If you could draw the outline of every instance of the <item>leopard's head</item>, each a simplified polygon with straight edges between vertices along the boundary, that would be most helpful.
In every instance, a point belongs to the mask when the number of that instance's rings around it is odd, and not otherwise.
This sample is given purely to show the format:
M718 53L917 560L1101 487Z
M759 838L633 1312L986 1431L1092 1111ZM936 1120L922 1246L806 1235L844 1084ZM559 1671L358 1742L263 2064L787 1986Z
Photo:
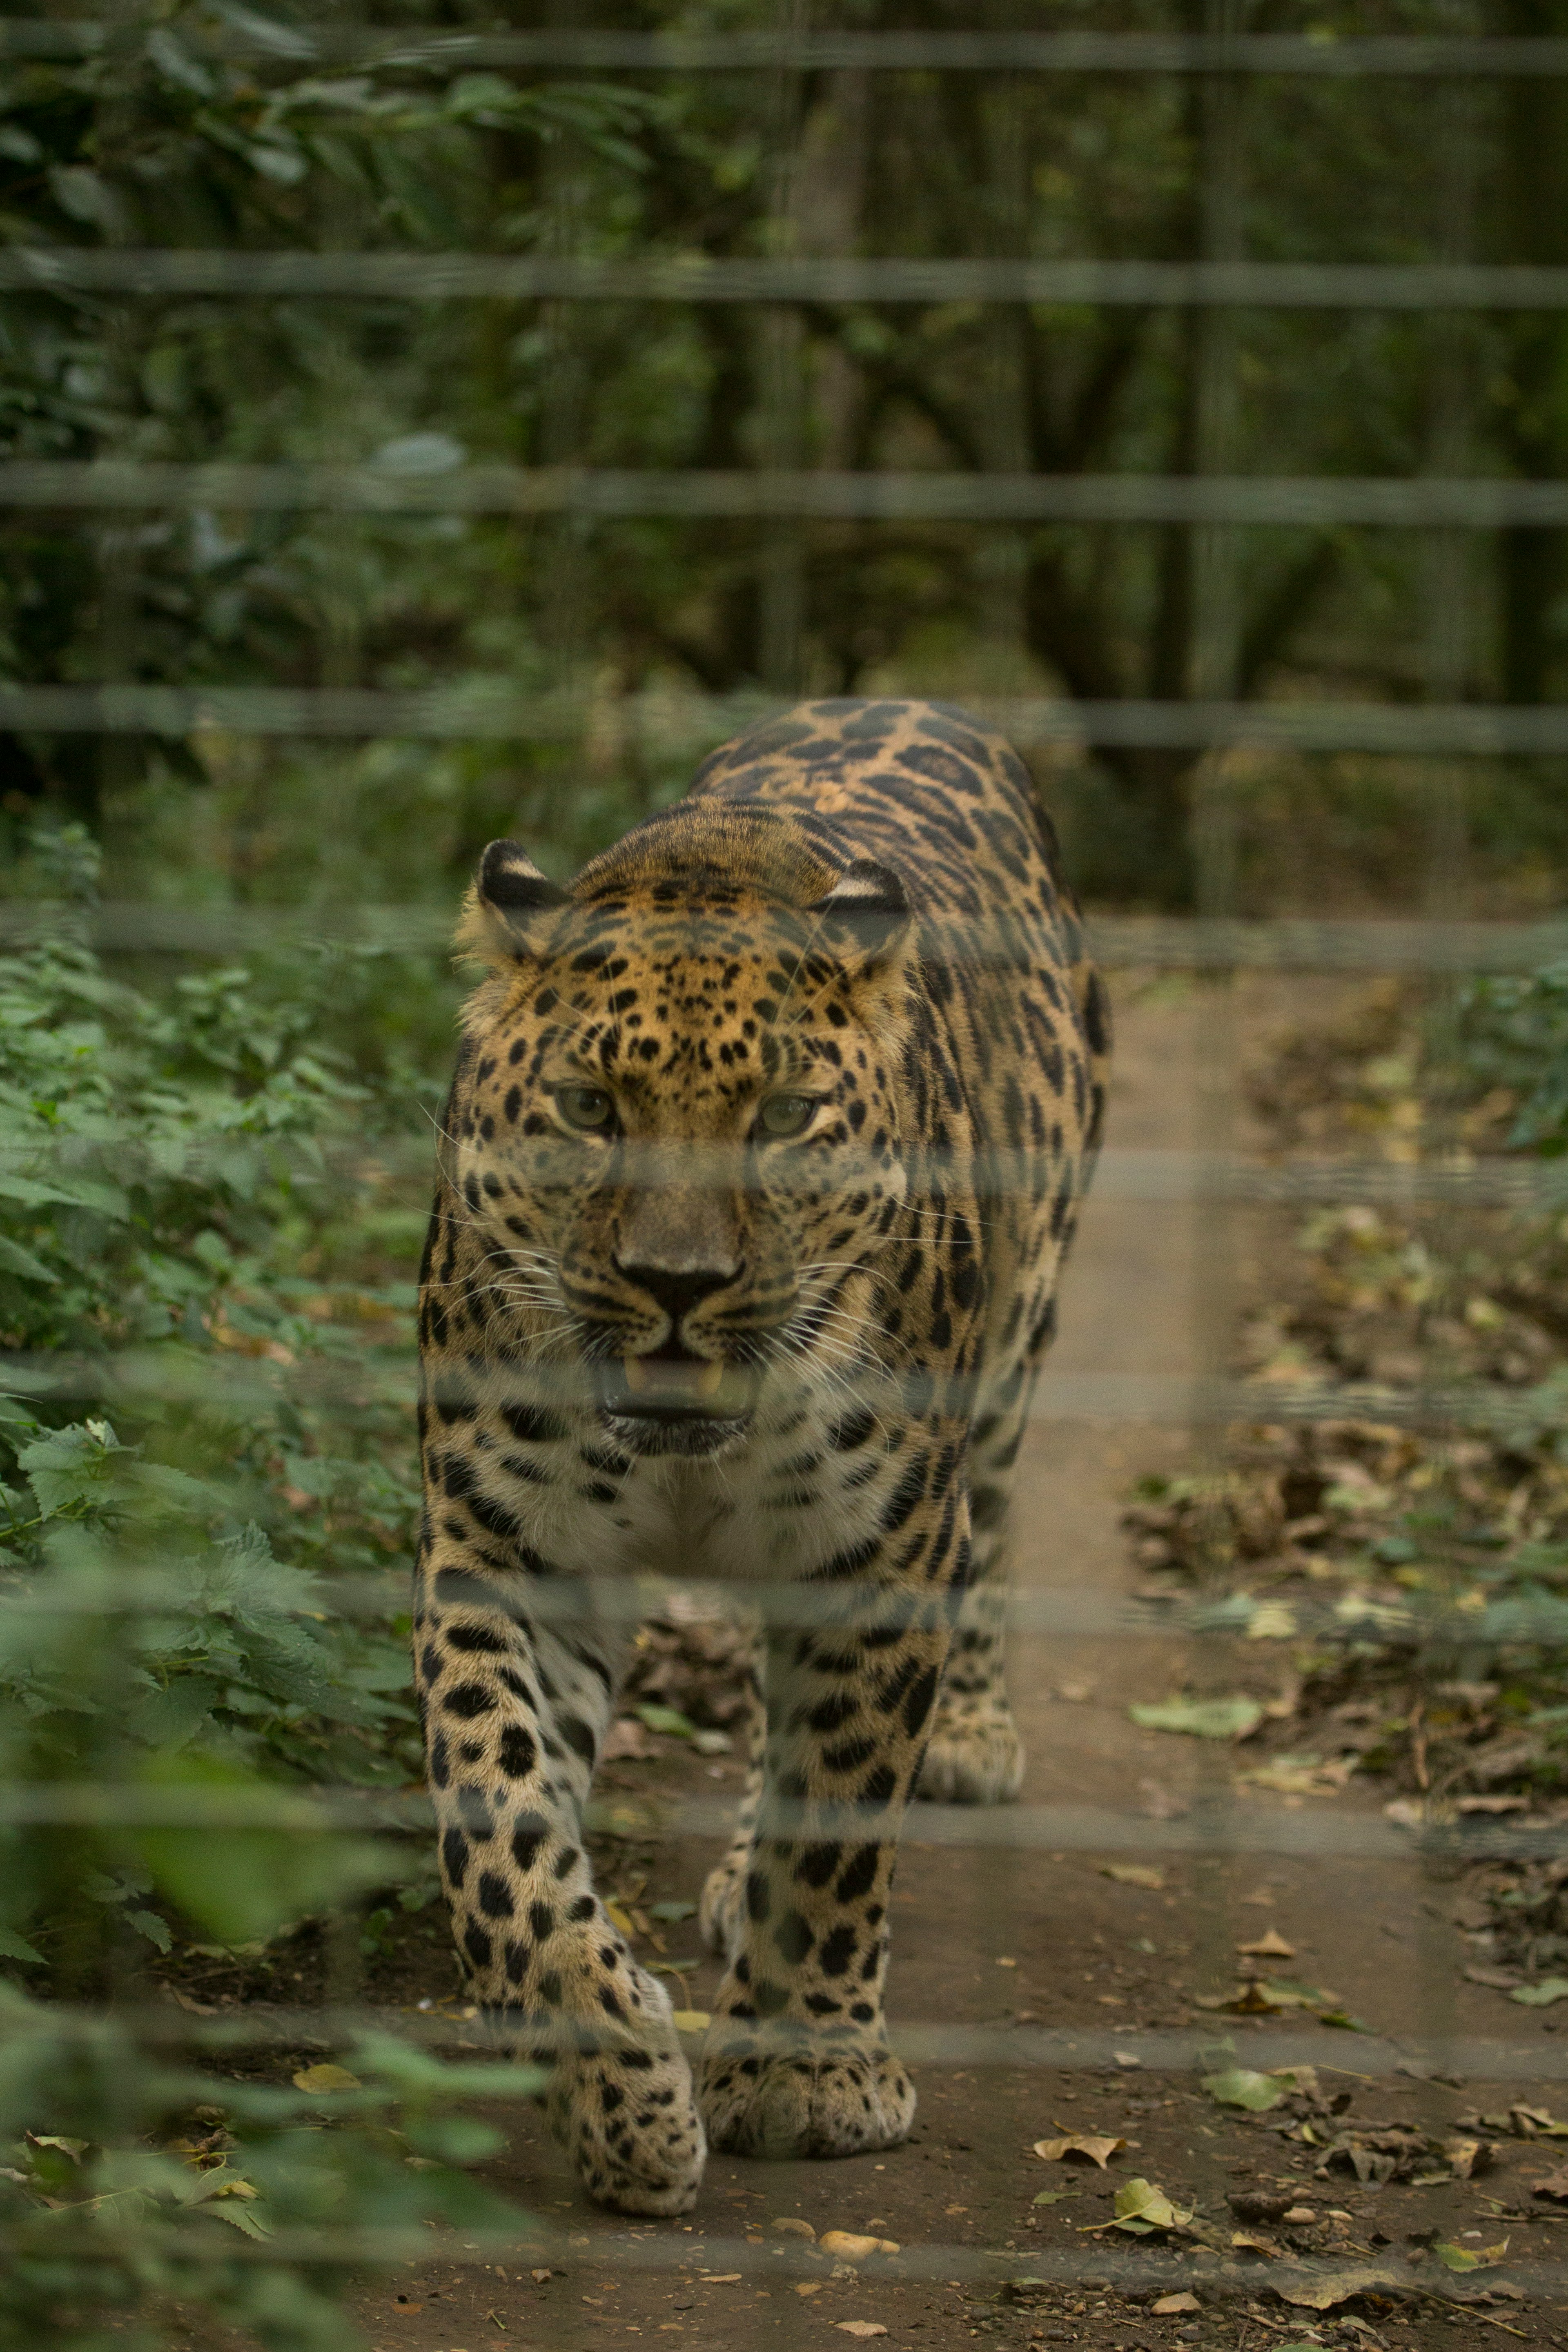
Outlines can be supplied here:
M493 967L467 1008L465 1068L455 1093L447 1171L482 1241L491 1289L531 1366L549 1367L564 1400L595 1409L626 1451L711 1454L742 1436L763 1397L799 1382L846 1383L865 1354L878 1286L875 1257L906 1192L900 1066L909 1025L910 908L899 877L879 864L836 861L789 815L756 804L697 802L649 820L560 889L510 841L489 845L470 895L458 943Z

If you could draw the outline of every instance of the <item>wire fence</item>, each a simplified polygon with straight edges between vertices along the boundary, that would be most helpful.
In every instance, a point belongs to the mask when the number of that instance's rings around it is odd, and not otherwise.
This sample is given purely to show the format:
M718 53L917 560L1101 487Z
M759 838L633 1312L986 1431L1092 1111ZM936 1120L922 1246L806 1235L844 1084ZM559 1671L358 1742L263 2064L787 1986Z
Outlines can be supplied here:
M1454 908L1454 846L1437 819L1468 787L1455 762L1549 760L1568 751L1568 710L1474 698L1451 587L1460 539L1568 527L1568 485L1478 471L1457 431L1420 475L1247 474L1233 405L1238 313L1329 312L1342 328L1404 314L1434 341L1483 320L1568 309L1568 267L1468 258L1350 263L1247 258L1236 112L1261 79L1435 84L1442 94L1568 75L1568 39L1245 34L1216 4L1201 35L829 30L670 35L564 28L462 31L227 21L181 35L191 55L273 68L376 66L415 79L430 72L800 78L832 74L1189 78L1200 106L1194 171L1202 249L1187 259L762 254L196 249L14 242L0 251L0 291L35 299L244 303L751 306L808 316L831 309L1172 310L1191 335L1191 472L858 471L782 462L715 469L479 465L427 446L364 464L16 459L0 466L0 509L95 530L133 517L557 518L583 527L577 560L594 563L597 521L1115 527L1188 531L1195 624L1192 674L1180 695L965 698L1025 751L1199 753L1194 916L1096 913L1089 941L1107 970L1201 978L1206 1045L1198 1141L1189 1149L1105 1151L1095 1198L1192 1210L1199 1250L1227 1251L1238 1211L1354 1203L1408 1213L1494 1211L1543 1218L1568 1207L1563 1165L1474 1152L1458 1139L1409 1160L1247 1156L1236 1148L1236 976L1393 974L1440 999L1460 978L1531 974L1568 952L1563 920L1464 920ZM578 746L606 716L606 699L563 683L468 674L431 686L0 678L0 729L16 736L153 739L191 751L210 739ZM1438 1794L1401 1819L1259 1809L1237 1802L1232 1750L1178 1819L1071 1803L912 1809L909 1842L978 1853L1327 1858L1440 1874L1479 1863L1557 1863L1568 1851L1568 1824L1468 1816ZM1439 562L1422 698L1259 698L1243 690L1240 533L1266 530L1415 531ZM1036 1427L1164 1425L1191 1433L1200 1465L1234 1424L1535 1434L1563 1426L1562 1382L1474 1383L1448 1377L1436 1355L1415 1381L1236 1377L1226 1329L1234 1289L1217 1279L1194 1304L1198 1370L1044 1371L1029 1415ZM1236 908L1237 802L1220 756L1238 751L1411 762L1413 799L1427 812L1428 915L1400 919L1244 919ZM225 1415L407 1413L416 1389L412 1337L402 1329L332 1356L296 1359L285 1342L5 1349L0 1388L10 1400ZM115 1785L59 1768L0 1781L0 1829L233 1833L373 1832L422 1851L431 1806L409 1788ZM425 903L202 908L123 899L72 913L12 900L0 905L0 937L14 947L64 936L115 956L210 960L325 946L434 957L446 951L451 911ZM1224 2021L1184 2032L905 2022L900 2050L921 2065L1194 2076L1213 2064ZM1272 1639L1367 1638L1445 1660L1500 1644L1563 1646L1563 1601L1389 1606L1357 1593L1306 1599ZM1227 1654L1251 1623L1218 1589L1180 1604L1022 1589L1005 1605L1019 1635ZM238 2020L119 2006L113 2031L197 2053L346 2051L389 2019L352 1997ZM1568 2080L1568 2051L1462 2036L1434 2015L1406 2035L1358 2034L1352 2070L1362 2076L1541 2084ZM5 1622L149 1617L191 1606L180 1580L109 1545L52 1581L5 1579ZM795 698L766 683L738 692L649 688L612 697L613 728L645 758L687 760ZM585 1828L621 1839L727 1841L734 1804L690 1795L665 1807L610 1794L591 1804ZM280 2227L242 2259L344 2265L405 2257L418 2232L348 2224ZM0 25L0 56L15 61L140 57L146 26L12 18ZM529 1595L541 1622L644 1621L688 1587L563 1580ZM1031 2280L1186 2284L1192 2271L1166 2249L1030 2251ZM405 1606L383 1575L342 1575L278 1602L279 1615L385 1623ZM994 2279L1017 2255L936 2243L886 2258L889 2279ZM442 2242L454 2264L563 2253L564 2233L537 2222ZM805 2251L708 2234L709 2269L806 2277ZM746 1614L789 1631L836 1621L809 1587L747 1585ZM602 2241L596 2258L636 2275L691 2263L691 2243L627 2231ZM83 1153L68 1135L45 1153L0 1155L0 1186L68 1184ZM1321 2032L1268 2028L1247 2038L1254 2068L1325 2067ZM814 1805L769 1813L779 1832L854 1838L875 1815ZM378 1155L381 1174L413 1198L434 1152L423 1136ZM477 2047L453 2021L399 2014L397 2031L446 2053ZM365 1160L351 1136L310 1180L353 1195ZM780 588L782 673L799 669L802 614ZM770 451L789 457L795 389L780 393ZM90 2032L101 2013L64 2000L54 2024ZM982 1189L1004 1193L1026 1180L1008 1163L982 1171ZM1568 2270L1535 2263L1531 2293L1561 2294ZM1008 1916L1005 1887L984 1881L996 1940ZM221 1146L182 1165L200 1183Z

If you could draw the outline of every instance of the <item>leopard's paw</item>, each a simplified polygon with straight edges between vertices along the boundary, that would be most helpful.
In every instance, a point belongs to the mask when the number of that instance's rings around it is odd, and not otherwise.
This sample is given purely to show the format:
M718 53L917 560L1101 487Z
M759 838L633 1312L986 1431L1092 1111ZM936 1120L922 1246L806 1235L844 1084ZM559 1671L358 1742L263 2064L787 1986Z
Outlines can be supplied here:
M988 1696L972 1700L939 1701L935 1723L925 1754L916 1793L920 1799L947 1803L992 1804L1012 1801L1017 1797L1023 1778L1024 1752L1006 1702Z
M568 2150L584 2186L595 2200L617 2212L668 2217L691 2210L702 2178L707 2145L687 2062L677 2042L668 1995L658 1981L639 1969L635 1972L642 2031L636 2041L605 2042L558 2057L543 2098L552 2133ZM584 2040L597 2041L597 2029Z
M917 2097L901 2062L879 2044L790 2052L747 2050L731 2022L716 2018L713 2034L720 2046L702 2062L698 2095L711 2147L730 2153L774 2159L846 2157L896 2145L907 2137L913 2121Z

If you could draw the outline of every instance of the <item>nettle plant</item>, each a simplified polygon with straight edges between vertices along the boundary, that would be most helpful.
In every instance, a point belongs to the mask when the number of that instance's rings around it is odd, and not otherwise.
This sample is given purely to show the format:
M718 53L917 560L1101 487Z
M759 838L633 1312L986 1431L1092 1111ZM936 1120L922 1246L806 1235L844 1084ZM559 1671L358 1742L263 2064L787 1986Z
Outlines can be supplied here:
M144 1969L193 1935L234 1948L405 1876L403 1853L388 1841L342 1832L311 1784L402 1782L417 1766L403 1624L394 1612L337 1616L318 1570L395 1565L411 1503L396 1412L342 1429L300 1400L298 1379L366 1344L321 1318L321 1282L300 1278L298 1261L332 1208L324 1173L334 1129L374 1112L343 1055L322 1046L321 972L262 982L237 970L185 978L158 995L110 977L87 944L80 911L94 877L90 844L71 831L34 845L62 896L41 944L0 960L0 2232L8 2278L0 2343L96 2343L102 2312L177 2293L283 2347L340 2343L334 2266L254 2258L287 2224L396 2228L424 2217L506 2218L455 2169L498 2145L494 2132L445 2113L467 2083L384 2036L302 2086L243 2085L171 2064L132 2022ZM107 2022L83 2007L113 1990L123 2013Z
M1568 1155L1568 958L1525 975L1489 976L1474 982L1466 991L1460 1020L1459 1046L1468 1077L1479 1088L1504 1087L1515 1097L1515 1114L1507 1142L1553 1158Z

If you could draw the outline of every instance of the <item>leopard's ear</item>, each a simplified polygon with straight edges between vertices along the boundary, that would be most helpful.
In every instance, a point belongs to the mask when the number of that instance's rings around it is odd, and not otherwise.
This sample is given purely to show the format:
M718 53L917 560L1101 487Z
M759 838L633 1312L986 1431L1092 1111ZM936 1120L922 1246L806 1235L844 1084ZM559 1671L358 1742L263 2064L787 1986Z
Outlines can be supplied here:
M858 971L869 972L889 963L911 923L911 909L901 878L889 867L869 860L855 860L843 870L834 887L805 909L817 920L819 938L841 961Z
M564 904L566 894L537 867L516 841L498 840L487 845L466 900L453 942L458 954L495 964L527 955L536 943L548 913Z

